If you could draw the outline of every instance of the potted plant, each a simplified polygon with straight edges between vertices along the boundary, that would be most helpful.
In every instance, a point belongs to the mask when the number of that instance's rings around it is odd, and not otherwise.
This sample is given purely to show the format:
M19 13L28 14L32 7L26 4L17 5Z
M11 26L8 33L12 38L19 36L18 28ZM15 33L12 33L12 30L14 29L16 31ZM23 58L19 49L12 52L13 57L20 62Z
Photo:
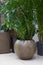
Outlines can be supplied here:
M43 0L38 0L36 1L34 0L34 2L37 14L36 16L37 18L37 22L36 20L38 27L38 35L39 41L37 43L37 50L38 54L42 56L43 54Z
M7 38L8 36L6 36L6 40L9 40L9 43L10 43L9 47L11 52L14 52L14 47L13 47L14 45L13 45L16 39L16 32L13 30L13 26L15 26L12 24L12 22L9 21L9 22L7 18L4 18L4 21L2 23L0 27L0 31L4 33L6 32L9 35L9 39ZM10 40L9 39L10 39Z
M43 11L42 7L43 9L43 4L42 0L41 0L40 5L38 7L38 24L39 30L38 28L39 34L38 33L39 38L39 42L37 44L38 53L39 55L43 55ZM39 12L40 12L40 13L39 14Z
M7 28L5 24L3 25L2 23L4 19L1 17L0 20L0 53L6 53L10 52L10 36ZM3 4L0 0L1 5L1 9L2 9L2 6ZM0 14L2 14L1 12ZM2 10L0 10L0 11L1 11ZM1 21L1 19L2 19L2 20Z
M32 40L34 39L32 39L35 33L35 27L33 23L33 6L30 5L32 5L32 1L30 0L24 0L26 1L23 0L19 1L21 0L17 1L19 2L19 7L17 9L15 13L16 17L14 21L14 30L16 31L17 35L17 39L15 43L14 44L14 50L16 54L17 54L19 58L24 59L31 59L33 56L35 52L36 48L35 42Z
M14 27L16 31L17 34L17 39L16 42L14 43L14 50L15 52L19 56L19 58L21 58L21 59L31 59L33 56L34 54L36 49L36 45L35 45L35 42L32 39L33 36L34 36L35 33L35 30L34 30L34 25L32 24L32 22L30 23L30 21L29 20L25 20L25 18L24 18L24 21L21 21L21 24L20 24L20 19L19 22L18 22L18 19L17 22L15 23L16 26ZM24 22L24 24L22 24ZM18 23L18 24L17 24Z
M3 22L7 27L9 31L10 35L11 42L10 46L13 53L14 51L13 46L15 45L13 45L16 39L16 33L13 28L14 27L14 23L15 17L14 15L15 11L16 1L12 0L14 1L9 0L7 1L4 3L3 3L1 11L2 15L3 13L5 17L5 21Z
M9 53L10 51L10 35L7 29L6 25L1 25L0 28L0 53Z

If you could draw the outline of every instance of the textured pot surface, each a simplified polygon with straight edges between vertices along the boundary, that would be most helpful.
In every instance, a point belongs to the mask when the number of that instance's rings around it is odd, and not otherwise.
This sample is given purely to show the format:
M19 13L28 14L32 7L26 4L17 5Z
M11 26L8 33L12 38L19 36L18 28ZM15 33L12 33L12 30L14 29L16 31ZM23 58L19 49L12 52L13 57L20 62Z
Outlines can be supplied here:
M17 40L14 45L14 49L16 54L17 54L19 58L24 59L31 59L33 56L36 50L36 46L34 42L35 41L29 40L24 40L26 41L22 40Z
M10 52L10 37L8 32L0 32L0 53L6 53Z

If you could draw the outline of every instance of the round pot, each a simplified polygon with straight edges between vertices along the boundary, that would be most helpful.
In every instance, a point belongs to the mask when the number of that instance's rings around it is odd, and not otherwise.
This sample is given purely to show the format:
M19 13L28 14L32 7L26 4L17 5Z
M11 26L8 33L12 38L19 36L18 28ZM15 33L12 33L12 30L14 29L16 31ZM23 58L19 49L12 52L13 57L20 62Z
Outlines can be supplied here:
M37 42L37 51L38 55L43 56L43 42Z
M6 53L10 52L10 36L8 32L0 32L0 53Z
M25 60L26 59L31 59L33 56L36 50L36 46L33 40L17 40L14 45L14 49L16 54L18 55L18 57Z

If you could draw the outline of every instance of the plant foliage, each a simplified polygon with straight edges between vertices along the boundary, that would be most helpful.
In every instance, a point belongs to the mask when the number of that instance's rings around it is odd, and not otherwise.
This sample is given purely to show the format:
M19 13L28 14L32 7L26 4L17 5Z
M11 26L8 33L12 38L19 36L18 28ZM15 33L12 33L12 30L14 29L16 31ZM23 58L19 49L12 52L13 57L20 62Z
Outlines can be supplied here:
M20 39L25 39L23 40L28 39L26 40L30 39L31 40L35 33L35 27L33 23L33 1L31 0L8 0L3 6L1 12L5 14L3 15L6 15L5 19L6 21L5 20L4 24L10 26L7 28L14 29L17 33L17 37Z
M33 0L35 8L36 8L37 16L37 20L38 26L38 30L41 34L43 31L43 0Z
M39 39L39 41L43 41L43 0L33 0L34 6L36 10L37 15L36 13L37 21L36 21L38 25L38 27Z

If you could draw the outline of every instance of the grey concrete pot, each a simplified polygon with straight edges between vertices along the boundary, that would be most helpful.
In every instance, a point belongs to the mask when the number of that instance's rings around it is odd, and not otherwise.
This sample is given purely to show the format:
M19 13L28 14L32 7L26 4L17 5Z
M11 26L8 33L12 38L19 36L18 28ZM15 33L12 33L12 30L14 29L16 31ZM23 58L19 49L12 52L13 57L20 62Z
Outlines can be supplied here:
M36 46L34 41L32 40L17 40L14 45L14 50L16 54L17 54L20 59L25 59L23 60L31 59L33 57L36 50Z
M0 53L9 53L10 51L10 37L8 32L0 32Z

